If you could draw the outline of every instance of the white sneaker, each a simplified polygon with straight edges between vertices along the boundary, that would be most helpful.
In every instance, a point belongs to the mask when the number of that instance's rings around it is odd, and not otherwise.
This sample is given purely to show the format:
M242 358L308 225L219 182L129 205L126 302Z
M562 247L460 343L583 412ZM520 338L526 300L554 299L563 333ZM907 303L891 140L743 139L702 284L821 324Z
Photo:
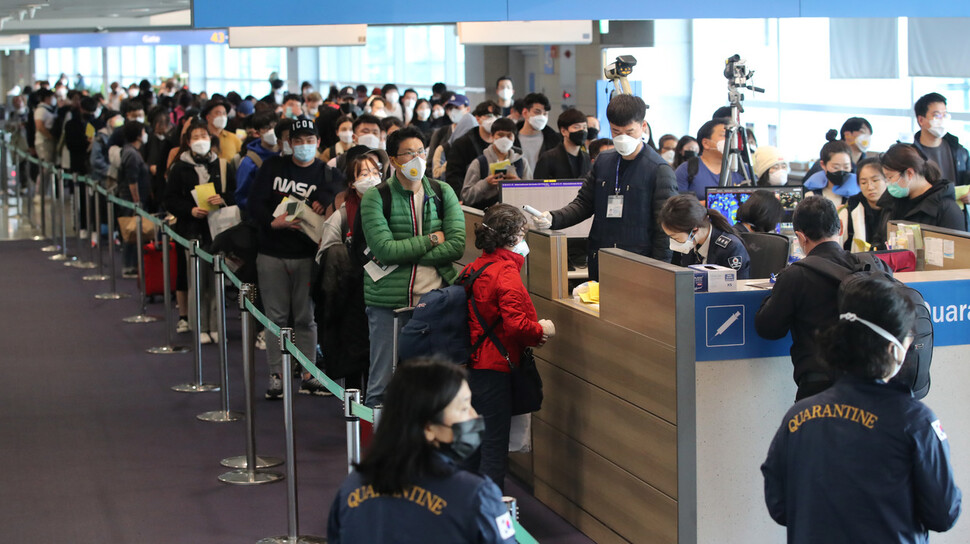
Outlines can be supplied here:
M210 337L209 333L203 332L201 333L200 334L200 343L204 345L213 343L213 339Z
M256 338L255 345L257 349L265 351L266 349L265 330L259 332Z
M180 319L177 323L176 330L177 333L186 333L190 331L189 322L185 319Z
M219 340L219 336L217 332L211 332L211 331L208 333L213 343L214 343L218 344Z

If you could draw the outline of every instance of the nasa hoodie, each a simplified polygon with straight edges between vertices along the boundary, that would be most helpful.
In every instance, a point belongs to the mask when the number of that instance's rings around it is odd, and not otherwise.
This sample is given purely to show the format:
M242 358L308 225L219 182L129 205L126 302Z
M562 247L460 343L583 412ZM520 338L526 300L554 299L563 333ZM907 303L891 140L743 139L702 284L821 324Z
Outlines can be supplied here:
M271 228L273 213L281 201L289 195L305 200L308 206L317 201L325 208L332 202L336 194L346 188L343 174L317 159L309 166L301 167L294 163L292 156L273 157L265 161L258 172L249 193L249 212L259 228L259 253L279 258L290 259L313 258L317 251L317 244L300 230Z

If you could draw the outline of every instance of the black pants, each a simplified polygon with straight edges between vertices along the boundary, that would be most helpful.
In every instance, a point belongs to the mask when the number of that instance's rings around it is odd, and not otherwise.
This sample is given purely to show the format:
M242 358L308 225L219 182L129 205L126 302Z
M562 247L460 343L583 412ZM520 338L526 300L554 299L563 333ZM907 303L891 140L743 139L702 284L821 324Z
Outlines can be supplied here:
M488 476L504 491L504 481L507 470L511 412L511 402L510 373L491 370L474 370L469 371L469 384L472 394L472 404L477 413L484 418L485 428L481 448L467 460L466 467Z

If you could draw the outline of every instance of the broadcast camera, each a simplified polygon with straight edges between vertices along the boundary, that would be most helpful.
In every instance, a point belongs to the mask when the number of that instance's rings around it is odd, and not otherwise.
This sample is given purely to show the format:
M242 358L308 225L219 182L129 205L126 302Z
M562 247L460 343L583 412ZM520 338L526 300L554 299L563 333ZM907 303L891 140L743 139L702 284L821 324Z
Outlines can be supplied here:
M632 75L633 68L637 63L636 58L630 55L624 55L618 56L614 62L605 67L604 72L605 78L613 82L615 89L614 94L633 94L626 76Z
M750 153L748 148L746 128L740 124L740 113L744 112L742 104L744 97L741 91L745 89L762 94L764 89L751 85L748 81L754 77L754 71L747 69L745 60L736 54L726 59L723 74L728 81L728 99L731 109L730 123L726 128L726 142L728 147L722 157L722 165L719 181L719 186L727 186L731 173L739 171L739 159L743 166L740 171L745 184L753 184Z

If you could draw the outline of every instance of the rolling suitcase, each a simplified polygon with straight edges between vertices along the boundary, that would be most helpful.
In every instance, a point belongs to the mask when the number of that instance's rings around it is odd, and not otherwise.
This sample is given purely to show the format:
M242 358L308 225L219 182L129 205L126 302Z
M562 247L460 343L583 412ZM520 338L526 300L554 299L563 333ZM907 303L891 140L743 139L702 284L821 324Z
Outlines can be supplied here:
M160 242L154 241L145 245L143 249L143 263L145 279L145 295L153 297L157 295L162 296L164 292L163 277L163 258ZM170 242L169 253L169 274L171 291L174 292L176 288L176 279L177 271L175 242Z

